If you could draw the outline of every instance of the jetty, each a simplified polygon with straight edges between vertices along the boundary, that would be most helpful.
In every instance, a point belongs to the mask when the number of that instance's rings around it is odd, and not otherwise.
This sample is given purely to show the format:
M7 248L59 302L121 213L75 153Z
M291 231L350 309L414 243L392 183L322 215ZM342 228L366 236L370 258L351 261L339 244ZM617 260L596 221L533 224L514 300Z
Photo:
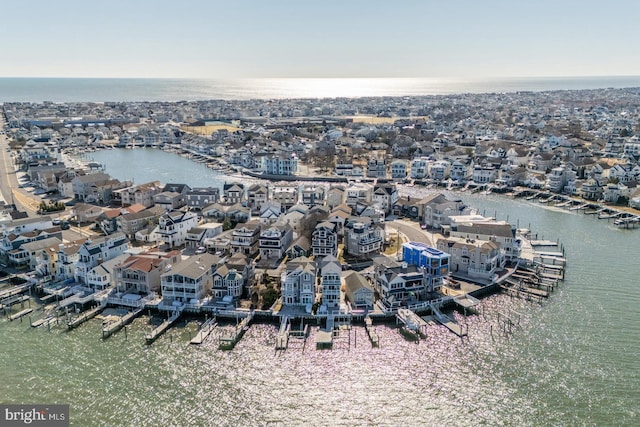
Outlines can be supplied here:
M211 333L217 326L216 316L211 318L205 321L201 326L197 334L191 339L190 344L195 345L199 345L203 343L207 339Z
M111 322L104 322L102 329L102 339L106 339L133 321L137 317L142 314L143 308L139 308L129 312L120 317L116 320Z
M180 318L181 314L180 310L176 310L168 319L163 322L149 333L145 336L146 344L151 344L170 327L174 323Z
M221 334L219 338L219 349L229 350L234 348L237 343L241 338L248 328L250 323L253 318L254 313L252 311L247 313L246 317L243 318L231 331Z

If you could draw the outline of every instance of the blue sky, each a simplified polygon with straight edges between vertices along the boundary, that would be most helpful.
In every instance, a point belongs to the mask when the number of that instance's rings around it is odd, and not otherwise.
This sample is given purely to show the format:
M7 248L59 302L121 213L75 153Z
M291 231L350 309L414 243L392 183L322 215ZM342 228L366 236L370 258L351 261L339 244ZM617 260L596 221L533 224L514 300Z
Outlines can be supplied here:
M4 2L0 10L0 33L1 45L0 76L103 77L195 77L216 78L245 77L495 77L640 75L640 56L637 51L640 40L640 0L527 1L469 0L410 1L344 0L339 1L239 0L217 1L115 0L100 2L69 0L51 1L31 0Z

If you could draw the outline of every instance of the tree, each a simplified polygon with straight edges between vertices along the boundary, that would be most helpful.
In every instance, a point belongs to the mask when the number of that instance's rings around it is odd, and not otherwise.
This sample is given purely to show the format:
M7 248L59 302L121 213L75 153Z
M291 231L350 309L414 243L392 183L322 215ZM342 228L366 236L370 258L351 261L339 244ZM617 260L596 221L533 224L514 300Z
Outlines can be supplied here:
M233 226L229 217L225 217L225 218L222 225L223 227L223 231L227 231L233 228Z

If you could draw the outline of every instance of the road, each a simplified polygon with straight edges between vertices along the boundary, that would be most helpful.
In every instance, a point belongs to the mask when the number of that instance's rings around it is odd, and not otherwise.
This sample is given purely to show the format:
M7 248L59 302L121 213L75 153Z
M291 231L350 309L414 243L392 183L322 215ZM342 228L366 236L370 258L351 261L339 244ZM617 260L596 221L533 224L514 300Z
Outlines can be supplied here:
M421 242L427 244L432 247L435 247L434 235L426 231L421 229L418 223L399 219L388 221L386 225L386 230L392 230L396 229L407 237L411 241Z
M13 164L13 160L8 151L8 139L4 133L0 137L0 163L2 166L2 172L0 176L0 190L6 203L14 203L19 210L26 211L31 216L35 216L41 199L36 196L32 195L19 187L18 178ZM5 122L3 117L0 113L0 129L4 129Z

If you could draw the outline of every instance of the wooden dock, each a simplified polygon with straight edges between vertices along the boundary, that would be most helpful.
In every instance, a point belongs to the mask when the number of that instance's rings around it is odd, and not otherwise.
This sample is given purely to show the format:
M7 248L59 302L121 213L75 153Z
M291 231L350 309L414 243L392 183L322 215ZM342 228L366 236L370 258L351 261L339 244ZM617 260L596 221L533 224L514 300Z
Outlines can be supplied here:
M202 344L211 333L218 325L215 316L214 318L209 319L202 324L198 332L195 337L191 339L190 344L194 345L198 345Z
M219 341L219 348L221 349L228 350L233 349L238 342L249 327L250 323L253 318L254 312L248 312L247 316L238 324L234 328L231 332L225 333L220 336Z
M288 347L290 326L289 319L286 315L281 318L281 323L276 339L275 350L286 350Z
M0 310L8 311L13 305L20 304L24 304L24 302L29 301L30 297L26 295L13 295L15 296L8 297L2 300L2 303L0 303Z
M181 312L176 310L169 318L145 336L146 344L151 344L169 328L175 322L176 322L181 315Z
M367 315L365 318L365 329L373 347L378 347L379 345L379 338L378 334L374 331L373 326L373 322L370 316Z
M68 319L67 326L68 330L71 330L79 326L85 322L93 318L101 312L106 307L103 305L99 305L95 307L82 313L74 319Z
M442 313L436 306L432 306L432 310L434 315L434 319L439 323L461 338L468 335L468 325L461 325L455 322L450 318Z
M143 312L143 308L139 308L129 312L118 319L118 320L104 324L102 330L102 339L108 338L115 333L130 323Z
M34 311L33 310L32 308L28 308L9 316L9 320L12 321L19 319L20 319Z

